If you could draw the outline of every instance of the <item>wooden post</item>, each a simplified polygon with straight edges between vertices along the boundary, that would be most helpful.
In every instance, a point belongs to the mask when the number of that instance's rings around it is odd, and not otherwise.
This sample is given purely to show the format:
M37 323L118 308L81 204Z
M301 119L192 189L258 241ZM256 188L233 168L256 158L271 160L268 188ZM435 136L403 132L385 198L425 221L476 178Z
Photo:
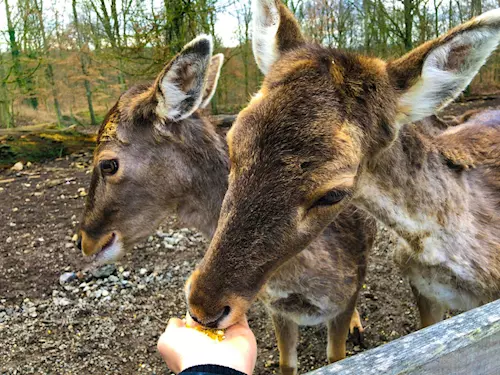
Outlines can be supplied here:
M481 307L469 311L376 348L308 373L310 375L394 375L398 374L417 375L500 375L500 299Z

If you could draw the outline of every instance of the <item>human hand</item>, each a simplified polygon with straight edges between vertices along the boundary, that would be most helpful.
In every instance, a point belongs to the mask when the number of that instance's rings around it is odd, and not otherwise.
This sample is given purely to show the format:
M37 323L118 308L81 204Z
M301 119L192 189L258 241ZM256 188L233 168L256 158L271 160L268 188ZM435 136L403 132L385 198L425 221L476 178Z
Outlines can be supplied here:
M245 317L243 321L228 328L225 332L225 339L219 342L194 329L186 327L186 322L177 318L170 319L166 329L159 339L157 347L167 365L173 372L178 373L192 366L209 364L229 367L242 372L248 375L252 374L255 366L257 353L256 341ZM188 315L187 319L189 326L196 326L195 322Z

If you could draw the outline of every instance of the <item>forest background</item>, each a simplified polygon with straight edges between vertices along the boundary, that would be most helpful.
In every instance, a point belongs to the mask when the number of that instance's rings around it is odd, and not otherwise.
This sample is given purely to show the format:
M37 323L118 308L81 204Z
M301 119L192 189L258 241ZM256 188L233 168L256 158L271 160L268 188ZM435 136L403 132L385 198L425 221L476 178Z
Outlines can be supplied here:
M196 35L206 33L214 36L216 52L222 52L226 57L217 93L210 108L214 114L237 112L258 88L262 77L255 65L251 49L251 8L248 0L0 0L0 128L47 123L55 123L61 126L99 124L120 94L133 84L153 79L165 63ZM385 58L395 57L465 21L490 9L500 7L500 0L287 0L286 4L296 15L309 39L327 45ZM468 89L467 94L494 94L500 90L499 56L498 51L482 69Z

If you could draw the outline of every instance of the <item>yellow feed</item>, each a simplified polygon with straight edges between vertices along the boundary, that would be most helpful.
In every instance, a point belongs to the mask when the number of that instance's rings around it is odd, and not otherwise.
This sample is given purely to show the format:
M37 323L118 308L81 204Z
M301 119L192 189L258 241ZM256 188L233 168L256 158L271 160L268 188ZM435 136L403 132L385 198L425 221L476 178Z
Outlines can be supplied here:
M187 325L186 326L186 327L191 328L203 333L212 339L217 341L219 342L225 339L225 330L204 328L199 326L194 326L194 327Z

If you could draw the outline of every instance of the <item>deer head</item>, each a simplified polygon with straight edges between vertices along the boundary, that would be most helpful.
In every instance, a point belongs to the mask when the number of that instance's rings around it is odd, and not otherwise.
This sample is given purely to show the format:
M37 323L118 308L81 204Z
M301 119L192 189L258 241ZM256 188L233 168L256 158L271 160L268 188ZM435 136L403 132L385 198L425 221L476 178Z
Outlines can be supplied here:
M206 188L199 183L200 174L193 165L208 170L219 167L227 170L227 160L216 155L226 155L225 146L213 127L198 110L206 106L214 94L223 60L223 54L212 56L212 40L206 36L200 36L185 46L183 50L166 65L153 84L133 87L123 94L107 115L98 133L98 142L94 155L91 183L80 228L81 248L85 255L96 255L98 264L113 261L137 241L146 236L164 220L169 211L179 205L188 211L192 204L203 205L202 201ZM212 185L224 184L220 191L224 192L226 179ZM220 152L212 152L212 148L220 149ZM211 211L213 207L205 207Z
M377 157L390 147L402 125L432 114L447 104L465 88L497 45L500 38L500 10L491 11L452 30L447 34L422 45L401 58L390 62L305 43L294 17L285 6L274 0L253 0L254 34L253 44L256 60L265 77L261 90L240 114L227 137L231 162L228 190L225 197L217 229L206 255L187 283L186 292L191 316L205 325L225 328L240 319L273 271L301 250L323 230L352 199L356 199L359 179Z

